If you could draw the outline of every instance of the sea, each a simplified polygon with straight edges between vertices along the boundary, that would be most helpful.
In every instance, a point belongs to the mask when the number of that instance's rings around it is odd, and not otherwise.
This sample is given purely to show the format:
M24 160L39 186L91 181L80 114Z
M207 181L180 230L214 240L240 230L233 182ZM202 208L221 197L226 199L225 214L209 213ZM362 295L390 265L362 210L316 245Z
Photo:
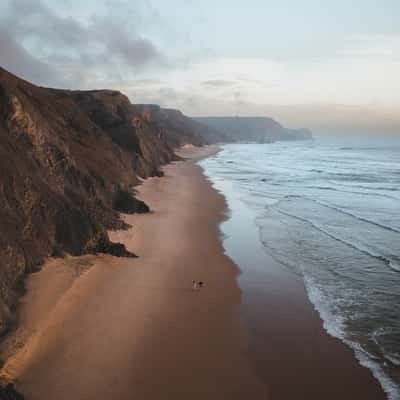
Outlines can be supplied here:
M350 346L361 364L370 368L391 400L400 399L400 137L360 136L353 137L340 135L317 137L311 140L260 144L225 144L219 153L200 162L207 176L216 188L228 197L234 195L246 208L257 232L256 238L264 251L281 265L294 271L303 280L309 299L319 314L327 332Z

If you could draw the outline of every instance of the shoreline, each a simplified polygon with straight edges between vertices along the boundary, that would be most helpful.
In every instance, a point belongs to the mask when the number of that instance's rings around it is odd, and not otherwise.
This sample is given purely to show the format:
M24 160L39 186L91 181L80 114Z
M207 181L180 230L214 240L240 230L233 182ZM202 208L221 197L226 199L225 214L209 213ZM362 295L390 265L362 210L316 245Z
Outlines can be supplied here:
M387 396L378 380L370 369L360 363L353 349L339 339L331 335L324 327L325 323L309 296L303 277L278 262L267 253L260 242L259 229L255 223L256 213L244 203L240 194L235 191L228 180L213 179L212 175L206 174L216 190L225 196L230 212L230 218L221 224L225 251L239 267L241 271L238 280L242 293L242 301L240 309L243 324L249 338L249 354L256 367L256 371L261 380L268 385L270 394L272 399L287 400L295 398L332 400L341 399L385 400Z
M229 194L221 192L196 162L217 152L217 146L198 148L189 146L177 153L186 160L173 163L164 167L165 177L147 179L138 189L139 198L150 205L152 212L148 214L125 215L123 219L134 227L126 231L109 232L111 240L127 244L127 249L138 253L139 259L118 258L107 255L72 257L49 260L40 272L32 274L28 279L27 291L21 302L21 322L16 332L7 338L10 357L3 368L3 375L16 381L17 387L27 398L88 399L103 397L130 399L134 396L145 399L165 399L166 392L171 398L230 399L256 398L285 400L297 397L311 399L386 399L379 385L368 369L361 367L351 350L324 330L321 319L308 298L303 282L292 273L282 269L274 260L259 253L252 236L246 229L238 229L235 220L238 211L250 218L243 209L234 209ZM198 293L190 289L192 279L204 280L206 286ZM233 235L239 233L229 249L229 237ZM266 276L263 266L267 259L269 270ZM223 228L233 223L230 231Z
M150 214L123 216L133 229L110 233L111 240L121 242L140 256L136 259L118 258L107 255L98 255L85 262L80 256L49 261L41 271L30 276L27 283L27 291L21 302L21 322L15 334L7 339L17 351L7 361L1 373L16 382L18 390L29 400L48 398L69 399L117 398L122 400L134 397L145 399L165 399L166 393L172 398L242 399L247 396L265 399L266 387L254 374L253 367L247 356L246 335L241 326L238 310L242 296L236 280L239 269L225 254L220 239L219 223L225 218L225 199L214 190L195 161L216 151L216 146L202 149L188 148L179 154L193 160L171 164L164 167L165 177L147 179L138 189L139 195L153 209ZM191 290L191 279L204 280L205 286L199 293ZM76 276L71 267L75 262L77 269ZM80 272L80 263L85 264Z

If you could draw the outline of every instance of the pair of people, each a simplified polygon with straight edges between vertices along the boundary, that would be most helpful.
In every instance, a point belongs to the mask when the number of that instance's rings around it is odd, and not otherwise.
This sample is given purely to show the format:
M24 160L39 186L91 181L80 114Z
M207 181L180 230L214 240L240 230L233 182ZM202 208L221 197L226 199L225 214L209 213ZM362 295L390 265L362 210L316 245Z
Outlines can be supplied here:
M192 280L192 289L195 290L200 290L202 288L203 284L203 282L202 281L198 281Z

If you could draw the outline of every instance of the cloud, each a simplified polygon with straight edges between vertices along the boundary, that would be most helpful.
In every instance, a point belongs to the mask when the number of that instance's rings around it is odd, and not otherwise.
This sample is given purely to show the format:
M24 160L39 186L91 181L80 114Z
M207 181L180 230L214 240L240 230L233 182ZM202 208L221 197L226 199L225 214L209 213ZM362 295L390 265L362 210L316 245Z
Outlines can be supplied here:
M159 67L164 67L168 64L166 58L149 39L142 37L136 32L128 30L125 25L122 25L116 21L111 21L107 18L95 18L87 29L87 35L90 41L104 46L104 54L107 54L107 57L117 57L128 66L132 68L138 69L142 67L150 67L155 65Z
M400 118L397 111L387 111L389 107L398 108L400 102L400 34L356 34L342 31L332 36L331 40L325 35L315 35L318 29L310 25L298 40L287 41L284 37L262 43L261 47L239 44L223 29L217 36L200 22L197 29L192 20L197 18L197 2L191 1L179 11L160 0L1 0L0 5L0 65L14 73L41 85L85 89L115 88L129 95L132 101L159 104L166 107L179 108L190 115L270 115L290 126L329 127L335 125L345 128L357 126L361 129L378 126L388 130L400 126ZM230 11L224 8L223 24ZM344 106L358 103L358 108ZM151 4L157 4L159 11ZM246 49L254 47L254 52Z
M162 61L162 57L158 51L152 43L148 40L143 38L129 39L127 41L126 36L124 41L122 37L121 40L116 40L109 42L107 47L110 54L118 55L131 66L139 67L148 63L154 61L161 63Z
M33 80L40 85L46 84L49 79L53 81L57 81L57 74L49 65L33 57L7 33L4 29L0 28L0 62L2 67L18 75L23 78Z
M96 85L103 81L121 80L133 73L137 73L143 70L164 69L170 67L167 59L153 42L136 31L127 21L127 16L122 13L111 16L99 15L92 15L84 20L79 20L70 16L58 14L40 0L11 0L1 13L0 22L3 28L1 33L0 62L7 69L37 83L51 85L60 85L64 87L79 87L87 85Z
M70 17L61 17L54 12L40 0L35 1L31 0L13 0L8 2L8 8L2 14L2 24L9 33L19 41L29 40L34 42L39 41L46 45L71 46L84 43L88 39L87 34L87 29L79 22Z

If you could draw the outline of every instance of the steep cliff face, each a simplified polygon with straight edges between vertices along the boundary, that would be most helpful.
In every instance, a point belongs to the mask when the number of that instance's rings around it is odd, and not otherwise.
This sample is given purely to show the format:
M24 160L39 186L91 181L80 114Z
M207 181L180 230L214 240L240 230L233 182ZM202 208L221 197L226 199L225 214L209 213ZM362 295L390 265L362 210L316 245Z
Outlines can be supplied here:
M150 121L131 103L127 97L119 92L106 90L96 91L63 91L57 90L55 91L60 97L72 98L74 102L78 105L81 111L85 112L92 122L102 129L109 137L112 141L124 151L129 153L132 157L131 161L133 170L142 178L146 178L160 173L159 167L175 158L173 151L173 146L170 145L165 131L160 127ZM202 140L198 141L193 139L189 131L188 142L196 141L198 145L203 144Z
M283 140L298 140L311 139L312 135L310 131L306 129L288 129L284 127L279 123L273 119L268 117L199 117L194 119L199 122L225 134L228 142L245 142L247 141L261 143Z
M134 198L133 187L143 178L160 174L160 166L176 158L172 147L181 143L203 144L202 139L184 128L178 131L179 123L171 126L160 118L155 124L142 110L133 106L125 96L116 91L70 91L40 88L22 80L0 68L0 334L5 331L17 299L18 289L25 274L36 269L47 257L66 253L77 255L88 252L110 252L116 255L132 255L120 244L111 243L106 233L108 229L122 228L125 224L120 220L118 212L145 212L149 209L144 203ZM181 130L186 132L184 138L179 137Z

